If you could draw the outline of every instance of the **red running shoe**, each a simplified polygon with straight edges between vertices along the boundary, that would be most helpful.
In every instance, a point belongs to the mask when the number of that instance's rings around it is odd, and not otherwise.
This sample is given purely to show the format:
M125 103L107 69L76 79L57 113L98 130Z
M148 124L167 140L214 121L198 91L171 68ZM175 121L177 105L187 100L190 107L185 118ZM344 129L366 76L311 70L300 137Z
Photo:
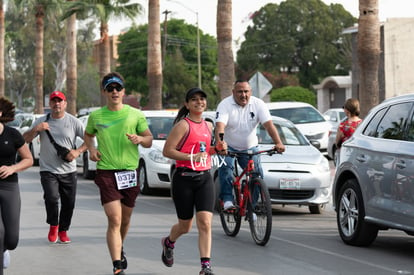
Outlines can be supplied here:
M56 243L58 238L58 228L57 224L56 226L51 225L50 228L48 235L48 239L50 243Z
M60 243L70 243L71 241L67 234L67 231L61 231L58 233L59 237Z

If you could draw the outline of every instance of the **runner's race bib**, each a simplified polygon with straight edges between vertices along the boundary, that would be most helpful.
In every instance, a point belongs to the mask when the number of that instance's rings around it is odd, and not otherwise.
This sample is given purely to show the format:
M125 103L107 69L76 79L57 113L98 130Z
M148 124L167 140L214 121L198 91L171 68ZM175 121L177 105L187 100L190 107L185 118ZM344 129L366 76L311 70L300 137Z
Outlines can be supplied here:
M132 170L134 171L125 171L117 172L115 173L115 177L117 184L118 190L126 189L129 188L137 186L137 175L136 170Z

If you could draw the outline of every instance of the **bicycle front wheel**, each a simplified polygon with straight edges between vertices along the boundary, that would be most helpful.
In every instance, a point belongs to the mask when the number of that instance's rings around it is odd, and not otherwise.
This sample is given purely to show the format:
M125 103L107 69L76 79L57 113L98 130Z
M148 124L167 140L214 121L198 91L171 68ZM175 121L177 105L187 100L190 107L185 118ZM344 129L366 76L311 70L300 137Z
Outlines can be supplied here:
M251 202L249 199L248 206L248 211L247 213L252 237L256 244L262 246L266 245L270 237L272 228L272 209L270 195L267 187L264 181L260 178L253 178L250 182Z
M241 224L241 218L239 209L240 201L240 195L237 191L236 187L234 185L232 189L233 190L234 204L237 208L230 210L224 210L222 206L223 206L221 202L219 211L220 215L220 218L223 229L226 234L226 235L234 237L235 236L239 233L240 228ZM218 176L217 179L218 181Z

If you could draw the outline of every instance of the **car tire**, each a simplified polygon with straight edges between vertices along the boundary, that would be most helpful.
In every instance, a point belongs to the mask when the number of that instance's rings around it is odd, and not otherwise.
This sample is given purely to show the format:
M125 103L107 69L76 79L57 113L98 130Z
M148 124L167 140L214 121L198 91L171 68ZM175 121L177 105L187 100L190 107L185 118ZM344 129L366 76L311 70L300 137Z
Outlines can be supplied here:
M89 170L89 159L88 154L86 151L83 156L83 172L82 174L85 179L94 179L95 177L95 171L93 171Z
M315 205L309 205L308 207L311 214L322 214L325 209L325 204L317 204Z
M360 187L356 179L349 179L345 181L338 194L338 198L336 207L337 217L337 225L340 236L344 243L355 246L369 246L376 239L379 228L373 224L365 221L365 212L364 203Z
M148 184L146 169L145 162L142 160L141 159L138 170L139 178L139 182L140 190L141 194L150 194L151 192L151 190Z

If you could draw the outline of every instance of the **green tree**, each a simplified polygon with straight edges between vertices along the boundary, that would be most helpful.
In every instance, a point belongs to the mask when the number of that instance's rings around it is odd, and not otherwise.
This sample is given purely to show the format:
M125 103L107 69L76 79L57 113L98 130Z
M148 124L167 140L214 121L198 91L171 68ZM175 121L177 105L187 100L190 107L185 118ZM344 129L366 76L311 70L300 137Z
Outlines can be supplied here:
M197 27L187 24L182 20L173 19L168 21L167 41L164 72L163 73L163 108L169 108L178 107L182 104L185 92L190 88L198 86L197 53ZM135 26L119 37L118 51L119 57L117 70L125 77L127 92L138 92L142 94L141 106L146 106L148 102L147 55L148 24L139 26ZM217 86L214 78L217 74L217 44L215 39L211 35L200 33L201 55L203 89L209 96L209 108L213 108L219 99L217 92Z
M122 19L126 17L132 20L141 13L142 7L140 4L134 3L129 3L130 0L84 0L78 1L68 2L62 19L68 18L74 14L77 14L77 19L86 19L90 20L91 16L98 19L100 22L100 43L99 66L99 75L101 80L105 75L111 71L110 62L110 42L108 33L109 29L109 25L108 23L110 18L117 19ZM101 97L101 104L104 104L104 99Z
M310 104L316 107L316 97L314 93L308 89L297 86L289 86L281 88L273 90L272 90L270 98L271 98L271 102L284 101L292 101L305 102Z
M253 18L253 24L245 33L246 38L237 54L238 68L246 72L265 71L276 72L281 70L297 74L302 86L310 88L328 75L340 75L347 74L350 69L351 57L343 55L342 47L349 44L344 42L347 37L342 33L343 29L354 25L356 19L339 4L332 4L328 6L320 0L285 0L280 5L271 3L266 5L256 12Z

